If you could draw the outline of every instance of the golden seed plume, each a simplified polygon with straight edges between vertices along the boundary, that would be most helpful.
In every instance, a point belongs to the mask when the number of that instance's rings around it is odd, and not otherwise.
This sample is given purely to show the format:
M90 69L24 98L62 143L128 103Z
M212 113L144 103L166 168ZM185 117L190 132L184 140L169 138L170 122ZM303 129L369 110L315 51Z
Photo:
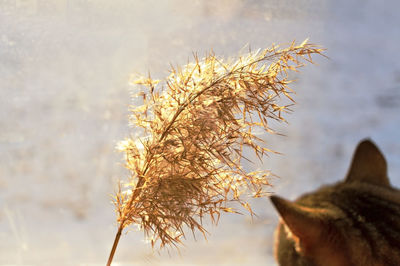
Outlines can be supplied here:
M269 185L269 171L247 172L241 166L244 148L251 148L260 159L271 150L266 148L263 139L257 136L256 130L262 129L268 133L273 132L268 125L270 120L285 121L281 114L289 109L280 103L280 98L286 98L293 103L289 83L288 70L296 71L307 62L312 62L311 54L322 54L323 49L313 44L308 44L307 40L299 45L292 43L288 48L282 49L278 46L241 56L235 61L226 62L212 53L201 59L194 57L194 62L177 69L171 68L171 74L162 82L148 78L140 78L134 83L143 85L147 88L137 94L144 101L141 106L131 108L132 123L137 127L142 128L143 137L126 139L119 144L119 149L126 153L126 167L131 171L131 179L116 193L115 202L118 223L122 229L131 224L137 224L151 241L153 247L157 241L161 247L168 245L177 245L185 234L185 228L206 233L202 225L203 217L209 216L213 222L217 222L221 212L237 212L226 203L238 202L253 215L250 204L243 199L243 192L252 192L254 197L264 196L264 188Z

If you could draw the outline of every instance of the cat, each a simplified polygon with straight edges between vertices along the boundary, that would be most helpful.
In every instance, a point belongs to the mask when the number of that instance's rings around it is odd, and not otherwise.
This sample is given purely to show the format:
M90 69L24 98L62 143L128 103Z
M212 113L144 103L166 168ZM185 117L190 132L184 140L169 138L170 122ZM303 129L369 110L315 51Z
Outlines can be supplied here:
M363 265L367 266L400 265L400 190L391 186L387 174L387 164L383 155L376 145L369 139L365 139L358 144L355 151L345 180L332 185L324 186L313 192L305 194L293 202L274 195L269 197L280 216L281 220L276 231L275 256L280 265L287 266L344 266Z

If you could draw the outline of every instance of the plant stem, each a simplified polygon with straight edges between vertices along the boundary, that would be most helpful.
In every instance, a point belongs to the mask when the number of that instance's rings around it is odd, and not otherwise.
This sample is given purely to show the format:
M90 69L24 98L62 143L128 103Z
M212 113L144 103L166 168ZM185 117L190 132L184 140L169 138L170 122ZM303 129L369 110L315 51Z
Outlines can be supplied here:
M110 266L118 244L119 242L120 237L123 229L123 223L121 223L118 229L118 231L115 237L114 241L109 257L107 264L107 266Z

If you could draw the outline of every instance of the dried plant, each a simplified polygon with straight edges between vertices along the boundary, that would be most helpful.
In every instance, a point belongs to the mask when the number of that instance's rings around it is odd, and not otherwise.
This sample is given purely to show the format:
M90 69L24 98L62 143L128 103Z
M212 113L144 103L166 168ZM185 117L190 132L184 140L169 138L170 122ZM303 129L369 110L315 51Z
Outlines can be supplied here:
M119 227L109 259L110 264L123 229L132 224L139 225L153 246L158 241L161 247L168 245L177 245L185 235L185 227L194 232L207 233L202 225L203 217L209 216L213 222L217 222L221 212L238 212L226 204L230 202L238 202L253 215L251 207L245 198L243 192L252 192L253 197L264 196L264 188L269 185L269 171L246 172L241 165L244 148L251 148L260 159L268 152L263 139L257 136L256 130L262 129L266 132L273 133L268 124L270 119L283 121L282 112L287 111L287 105L283 105L278 102L282 98L286 98L293 102L289 85L288 70L296 71L303 66L305 61L312 62L311 54L321 54L323 50L316 45L310 44L306 41L299 45L292 43L287 49L281 49L277 46L242 56L234 62L225 62L211 53L201 60L195 55L194 62L178 69L172 68L171 73L162 84L150 78L141 78L135 82L145 86L148 90L139 92L143 105L131 108L133 125L142 128L144 136L136 139L129 138L119 144L119 148L126 153L126 165L132 175L128 183L116 193L115 203Z

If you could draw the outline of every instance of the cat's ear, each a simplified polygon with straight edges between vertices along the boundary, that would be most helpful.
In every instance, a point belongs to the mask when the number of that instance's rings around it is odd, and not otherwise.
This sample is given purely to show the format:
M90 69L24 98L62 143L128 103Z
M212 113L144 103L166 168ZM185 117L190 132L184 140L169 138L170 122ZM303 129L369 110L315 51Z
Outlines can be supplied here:
M351 182L358 181L372 183L377 185L386 186L390 186L390 182L387 175L387 164L385 159L383 155L376 145L369 139L365 139L359 143L355 150L351 164L345 182Z
M324 231L324 225L321 218L321 213L314 209L305 207L277 196L271 196L270 198L274 206L277 210L284 223L293 235L294 240L299 243L303 253L307 253L307 250L318 243Z

